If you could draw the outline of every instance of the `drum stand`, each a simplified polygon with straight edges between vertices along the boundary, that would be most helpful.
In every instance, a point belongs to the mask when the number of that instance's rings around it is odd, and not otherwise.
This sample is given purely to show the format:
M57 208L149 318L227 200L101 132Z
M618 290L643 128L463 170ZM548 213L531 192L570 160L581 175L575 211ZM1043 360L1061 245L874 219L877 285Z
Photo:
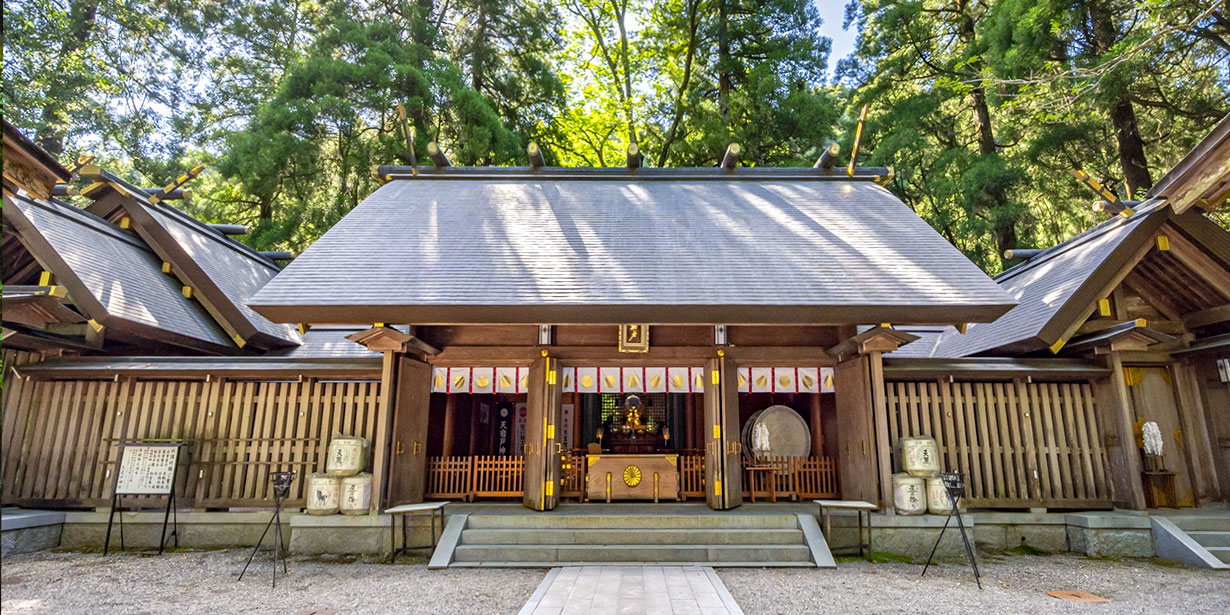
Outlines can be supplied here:
M949 514L924 568L921 576L925 575L949 524L955 514L967 556L973 570L977 585L981 590L980 576L974 553L959 511L959 501L964 492L963 474L957 472L941 473L941 475L946 491L951 501L952 508Z
M272 472L270 478L274 488L275 508L273 515L256 544L237 580L241 581L269 531L273 526L275 536L272 585L275 589L278 563L280 557L284 575L288 575L285 555L281 554L283 550L282 525L280 521L280 513L283 501L288 494L290 484L294 478L295 472Z

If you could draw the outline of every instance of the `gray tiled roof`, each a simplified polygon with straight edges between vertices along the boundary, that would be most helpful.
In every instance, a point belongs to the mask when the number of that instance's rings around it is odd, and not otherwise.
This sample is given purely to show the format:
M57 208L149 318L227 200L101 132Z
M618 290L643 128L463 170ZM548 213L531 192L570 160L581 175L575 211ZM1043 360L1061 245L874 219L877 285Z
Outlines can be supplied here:
M379 359L382 355L346 338L346 336L366 329L367 327L320 326L309 329L303 336L301 344L281 356L291 359Z
M413 306L849 306L849 322L876 322L859 314L862 306L922 306L980 310L986 319L1003 312L1013 302L999 287L887 190L870 182L782 180L607 180L552 178L421 178L392 181L371 195L264 287L250 302L259 312L309 321L321 306L389 306L413 314Z
M279 324L271 322L248 307L247 301L278 272L277 267L253 251L181 212L167 206L141 203L149 212L171 235L184 250L259 331L275 337L294 342L298 341L298 334L293 325Z
M1132 235L1132 231L1143 225L1156 227L1167 213L1158 201L1140 208L1129 218L1116 216L1004 272L994 279L1019 303L1005 315L991 323L971 324L963 336L952 329L942 334L932 356L943 357L964 357L1006 346L1028 342L1039 335L1043 328L1072 297L1106 262L1109 257ZM1040 340L1033 344L1039 349L1047 347Z
M214 344L229 347L234 345L211 317L195 302L183 297L178 281L160 271L161 261L139 240L121 232L102 219L79 209L55 202L35 201L18 196L6 197L5 204L13 203L65 261L86 287L106 309L109 315L144 324Z

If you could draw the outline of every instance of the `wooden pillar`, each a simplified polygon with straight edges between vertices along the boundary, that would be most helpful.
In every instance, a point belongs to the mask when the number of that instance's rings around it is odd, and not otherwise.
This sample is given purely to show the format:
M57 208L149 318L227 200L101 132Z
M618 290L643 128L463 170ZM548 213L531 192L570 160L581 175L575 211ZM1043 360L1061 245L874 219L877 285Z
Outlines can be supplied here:
M880 495L884 510L891 513L893 500L891 453L893 445L889 438L882 356L880 351L874 351L868 354L868 361L873 405L879 480L880 484Z
M391 351L385 351L382 359L381 386L375 434L371 444L373 452L372 471L372 489L370 505L372 511L379 512L386 497L386 469L389 454L391 422L397 389L397 354Z
M470 405L470 417L469 440L468 455L472 457L477 455L478 436L479 424L479 410L480 404L476 403L472 397Z
M821 406L821 398L819 393L810 395L810 412L812 447L812 455L818 457L824 456L824 449Z
M694 399L692 394L689 393L684 395L685 433L684 448L689 449L696 449L696 431L695 408Z
M739 507L743 500L742 477L741 433L740 426L737 373L735 362L730 357L720 356L706 361L704 388L705 469L706 501L710 508L717 510L725 510Z
M1111 470L1119 479L1116 483L1125 490L1116 494L1116 503L1130 509L1141 510L1146 509L1141 474L1141 461L1135 445L1133 406L1125 377L1120 350L1112 350L1109 355L1109 366L1111 370L1108 401L1111 405L1106 416L1110 419L1107 430L1118 436L1118 454L1112 458Z
M528 382L526 436L524 452L523 503L526 507L539 511L552 510L558 505L561 467L558 429L562 418L562 380L559 376L560 366L556 358L544 357L534 362L529 373Z
M443 446L441 455L444 457L449 457L453 456L455 433L455 429L456 395L450 394L446 398L446 404L444 414Z

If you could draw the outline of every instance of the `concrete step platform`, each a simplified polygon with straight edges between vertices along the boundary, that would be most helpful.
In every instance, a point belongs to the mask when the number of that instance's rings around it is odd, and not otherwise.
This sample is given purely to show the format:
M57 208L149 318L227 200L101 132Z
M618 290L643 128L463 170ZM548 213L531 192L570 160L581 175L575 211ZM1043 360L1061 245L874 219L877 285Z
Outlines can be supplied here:
M804 545L679 545L644 544L632 545L463 545L456 547L455 562L521 561L590 563L633 562L708 563L712 562L739 563L770 561L811 562L811 551Z
M1215 557L1224 563L1230 564L1230 547L1206 547L1206 550Z
M1200 531L1211 531L1230 532L1230 517L1226 516L1180 516L1176 515L1167 517L1175 526L1187 532Z
M1230 532L1220 531L1188 531L1188 535L1194 539L1199 544L1207 548L1214 547L1230 547Z
M501 545L524 545L543 544L566 545L632 545L645 543L677 545L798 545L803 543L803 534L801 529L767 529L763 528L713 529L630 529L626 528L610 529L465 529L462 535L462 544Z
M495 515L470 514L467 529L697 529L798 529L797 515L748 515L730 514L695 516L673 515Z
M635 514L561 515L557 514L495 515L463 513L452 516L428 567L528 567L597 564L609 565L700 564L715 566L739 566L836 567L833 558L812 514L757 514L655 515Z

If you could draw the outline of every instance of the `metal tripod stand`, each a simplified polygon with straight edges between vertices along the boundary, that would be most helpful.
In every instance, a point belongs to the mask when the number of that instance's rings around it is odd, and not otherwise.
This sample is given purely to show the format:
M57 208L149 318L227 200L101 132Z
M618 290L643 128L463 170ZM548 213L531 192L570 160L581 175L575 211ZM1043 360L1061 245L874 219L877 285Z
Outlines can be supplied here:
M278 562L280 557L284 575L288 574L285 556L281 554L283 549L282 528L280 520L280 513L283 501L289 493L289 487L295 476L295 472L289 471L287 472L272 472L270 476L275 498L275 509L273 515L255 546L237 580L241 581L248 568L263 542L271 527L274 528L275 540L273 566L273 587L276 588L276 581Z
M959 510L959 502L965 491L963 474L958 472L941 473L941 478L951 502L952 508L939 535L922 573L922 577L925 575L952 518L956 516L967 556L973 570L977 585L981 590L980 576L973 549L964 526Z

